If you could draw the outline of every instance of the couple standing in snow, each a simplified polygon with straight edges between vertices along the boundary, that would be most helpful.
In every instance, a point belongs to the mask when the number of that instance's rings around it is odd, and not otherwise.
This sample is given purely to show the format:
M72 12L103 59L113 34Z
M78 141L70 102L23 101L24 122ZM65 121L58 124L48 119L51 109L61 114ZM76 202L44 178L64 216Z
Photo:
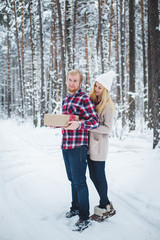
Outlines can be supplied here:
M62 105L62 114L73 114L79 116L79 121L70 121L68 127L62 129L62 151L68 178L71 184L72 201L70 211L65 214L68 219L78 214L79 218L75 225L75 231L81 231L86 228L91 224L90 219L98 221L102 221L116 213L111 202L109 201L107 192L108 188L105 172L105 161L107 157L108 147L108 139L112 126L114 111L114 106L110 98L109 93L114 75L113 71L103 74L96 78L90 98L81 90L81 86L83 78L82 73L77 70L71 70L67 76L67 84L68 94L64 99ZM99 195L100 199L99 205L94 207L94 214L89 218L89 198L88 189L86 181L86 173L87 163L88 161L89 172L91 180L92 180Z

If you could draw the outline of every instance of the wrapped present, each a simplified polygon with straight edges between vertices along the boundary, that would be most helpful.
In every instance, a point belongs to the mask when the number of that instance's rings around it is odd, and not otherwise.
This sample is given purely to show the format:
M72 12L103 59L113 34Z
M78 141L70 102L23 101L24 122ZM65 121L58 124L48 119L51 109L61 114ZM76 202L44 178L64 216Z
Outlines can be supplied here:
M63 127L67 127L68 125L68 123L66 122L73 121L79 121L79 116L75 115L59 114L44 114L44 125L48 126Z

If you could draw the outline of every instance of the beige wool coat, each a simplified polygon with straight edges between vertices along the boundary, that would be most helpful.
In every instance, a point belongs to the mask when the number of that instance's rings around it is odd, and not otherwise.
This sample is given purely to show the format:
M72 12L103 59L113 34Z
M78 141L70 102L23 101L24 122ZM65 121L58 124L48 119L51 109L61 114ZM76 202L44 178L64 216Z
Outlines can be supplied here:
M114 113L109 103L106 103L106 111L104 114L100 114L99 118L100 122L100 126L97 128L89 131L89 151L90 159L96 161L105 161L107 158L108 149L109 145L109 135L112 129L112 128Z

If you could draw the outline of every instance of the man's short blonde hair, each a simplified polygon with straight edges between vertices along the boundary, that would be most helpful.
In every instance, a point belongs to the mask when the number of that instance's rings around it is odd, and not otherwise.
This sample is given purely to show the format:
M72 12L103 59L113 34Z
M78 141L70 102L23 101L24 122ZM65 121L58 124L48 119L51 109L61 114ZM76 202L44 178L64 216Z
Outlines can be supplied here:
M74 69L70 71L69 71L67 75L67 80L68 78L68 76L71 75L79 74L80 78L80 80L81 84L83 80L83 76L82 73L78 70Z

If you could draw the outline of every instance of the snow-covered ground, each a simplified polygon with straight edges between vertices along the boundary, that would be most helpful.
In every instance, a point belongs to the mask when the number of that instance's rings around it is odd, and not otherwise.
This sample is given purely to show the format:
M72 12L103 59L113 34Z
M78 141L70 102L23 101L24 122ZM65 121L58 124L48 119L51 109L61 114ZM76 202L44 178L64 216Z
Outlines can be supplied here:
M152 137L150 133L136 136L133 134L121 141L115 138L110 138L110 145L108 158L106 166L109 188L109 198L113 203L117 211L116 215L105 222L101 223L93 222L92 226L81 233L74 232L71 230L78 217L66 220L65 213L69 210L70 204L70 184L67 179L60 148L61 140L61 133L60 129L39 128L35 129L28 124L18 126L14 121L8 120L0 120L0 240L80 240L95 240L99 239L104 240L160 240L160 150L160 149L152 150ZM89 188L90 200L90 212L93 213L93 207L98 204L98 196L89 177L87 171L87 179Z

